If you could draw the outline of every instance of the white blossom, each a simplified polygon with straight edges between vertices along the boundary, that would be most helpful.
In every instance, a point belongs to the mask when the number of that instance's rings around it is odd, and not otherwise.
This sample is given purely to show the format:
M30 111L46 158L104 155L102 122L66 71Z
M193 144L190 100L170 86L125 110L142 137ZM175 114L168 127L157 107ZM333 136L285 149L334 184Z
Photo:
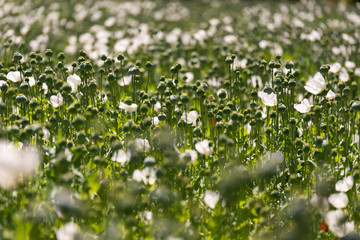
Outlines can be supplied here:
M216 205L219 200L220 196L219 193L217 193L213 191L207 190L204 195L204 201L207 206L213 209L214 209Z
M52 106L56 108L62 105L63 105L63 98L61 94L59 93L56 95L54 95L50 97L50 101L49 102Z
M258 95L261 99L264 105L267 106L272 107L277 105L277 95L274 93L268 94L262 91L258 93Z
M186 158L190 160L189 163L190 164L191 164L195 162L198 156L197 152L194 150L186 149L185 152L180 154L180 159L185 160L183 159L187 159Z
M338 73L341 69L342 68L340 63L338 62L335 63L330 66L329 73Z
M335 193L329 196L328 200L330 204L334 206L334 207L339 209L344 208L346 207L349 201L347 194L343 192L339 192L341 193Z
M339 74L339 80L345 82L347 82L348 81L350 77L349 78L349 74L345 68L342 68Z
M326 82L324 78L320 72L317 72L314 77L309 79L309 80L306 84L304 88L309 92L315 95L316 95L322 92L326 87Z
M331 90L330 89L325 97L326 98L329 100L331 100L335 99L336 94Z
M6 141L0 141L0 187L6 189L10 189L14 187L19 183L26 179L24 178L30 177L35 174L40 161L40 157L38 153L34 148L27 146L21 145L21 147L16 147L13 143Z
M63 226L60 228L56 230L56 238L59 240L74 240L76 239L76 235L79 231L78 226L72 222L68 222L70 223L67 223Z
M9 73L8 71L7 78L7 79L13 82L17 82L21 81L21 73L18 71L10 71Z
M327 211L329 209L329 205L327 197L320 196L316 194L314 194L310 201L311 205L321 211Z
M137 169L133 172L132 179L139 182L144 182L145 184L149 184L151 185L155 183L156 179L156 171L154 168L148 167L146 167L142 170Z
M78 75L74 74L72 75L71 75L67 77L67 81L71 87L72 88L72 92L76 92L78 87L81 83L81 79Z
M121 101L119 107L127 112L128 112L132 113L136 111L138 106L136 105L138 104L133 103L130 105L126 104L122 102Z
M344 64L347 69L354 69L356 66L354 62L350 61L345 61L345 64Z
M213 148L209 146L209 140L206 139L200 142L197 142L195 145L195 149L200 153L206 156L210 156L212 154Z
M118 85L122 87L127 86L131 84L132 78L131 76L124 76L124 77L118 80L117 83L120 84Z
M184 112L182 115L181 119L185 121L188 124L196 125L196 121L198 117L198 115L197 111L193 110L188 113Z
M122 165L129 162L131 157L131 152L129 151L125 152L125 151L121 149L114 153L111 159L113 161L115 161L121 163Z
M308 99L303 99L301 103L302 104L294 104L294 108L299 112L302 113L306 113L310 111L311 109L311 105Z
M135 138L135 145L136 151L141 152L150 152L150 145L148 140L146 139L137 138L136 140Z
M36 82L34 78L35 77L29 77L28 80L29 80L28 83L30 87L35 86Z
M353 221L349 222L343 222L344 214L342 210L332 210L327 213L325 217L325 222L326 222L328 226L330 231L338 237L341 238L350 233L354 232L355 228L354 223Z
M354 178L351 176L349 176L343 179L344 180L340 180L336 183L335 187L336 191L342 192L346 192L350 190L353 186L354 184Z

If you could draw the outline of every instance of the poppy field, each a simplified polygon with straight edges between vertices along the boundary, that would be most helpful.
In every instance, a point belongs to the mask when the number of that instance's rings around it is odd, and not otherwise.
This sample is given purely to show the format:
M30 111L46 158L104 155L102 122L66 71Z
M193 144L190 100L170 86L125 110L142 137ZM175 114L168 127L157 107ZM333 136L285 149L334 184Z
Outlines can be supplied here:
M183 240L192 239L360 239L360 4L325 1L274 2L230 1L168 1L68 0L62 1L0 0L0 239L55 239L59 240L102 239L145 239Z

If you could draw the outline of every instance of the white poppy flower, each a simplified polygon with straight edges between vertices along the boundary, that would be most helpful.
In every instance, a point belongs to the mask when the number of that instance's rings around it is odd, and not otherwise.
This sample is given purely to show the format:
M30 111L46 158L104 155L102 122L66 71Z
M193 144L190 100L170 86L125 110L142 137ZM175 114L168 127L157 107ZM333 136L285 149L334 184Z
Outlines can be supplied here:
M156 116L152 118L153 124L156 126L158 126L160 122L158 117Z
M314 194L310 201L311 205L321 211L327 211L329 209L329 205L328 200L326 197L320 196L316 194Z
M128 105L122 102L121 101L119 107L127 112L128 112L132 113L136 111L138 106L134 103L130 105Z
M0 187L6 189L10 189L16 186L20 182L22 182L25 178L29 177L35 173L40 161L40 157L37 151L33 148L21 145L21 148L16 147L13 143L5 141L0 141Z
M48 129L44 127L42 128L43 134L43 138L41 139L45 140L49 139L50 135L51 135Z
M350 61L345 61L345 64L344 64L347 69L354 69L356 66L354 62Z
M142 221L148 224L152 222L153 217L153 213L150 211L144 210L146 211L139 212L139 216Z
M326 87L326 82L324 78L321 74L320 72L319 72L315 74L314 78L310 78L308 82L306 84L304 88L309 92L315 95L316 95L322 92Z
M59 93L56 95L54 95L50 97L50 101L49 102L52 106L56 108L62 105L63 105L63 98L61 94Z
M360 67L356 68L354 71L354 75L356 76L360 76Z
M158 112L161 110L161 106L160 102L156 102L156 103L153 108L154 108L155 111Z
M272 107L277 105L277 95L274 93L268 94L262 91L258 93L258 95L261 99L264 105L267 106Z
M185 152L180 154L180 159L185 160L183 159L188 158L190 159L189 164L191 164L195 162L198 156L197 152L194 150L186 149Z
M326 222L328 226L330 231L338 237L341 238L345 236L350 233L354 232L355 229L353 221L349 222L343 222L344 214L342 210L332 210L327 213L325 217L325 222Z
M48 87L46 83L43 83L42 86L42 90L43 88L45 95L48 91Z
M335 99L336 94L331 90L330 89L325 97L329 100L331 100Z
M346 192L350 190L353 186L354 184L354 180L352 176L349 176L345 178L344 179L337 182L335 186L336 191L342 192Z
M213 209L214 209L216 205L219 200L220 196L219 193L217 193L213 191L207 190L204 195L204 201L207 206Z
M135 139L135 145L136 151L141 152L150 152L150 145L148 140L146 139L142 139L139 138Z
M130 76L124 76L124 77L120 79L117 81L119 86L123 87L126 86L130 85L132 80L132 77Z
M270 161L275 164L279 164L282 163L285 159L285 157L283 153L278 150L279 151L277 151L273 153L269 151L266 152L264 156L264 160L266 161Z
M7 75L7 79L13 82L17 82L21 81L21 73L18 71L10 71Z
M142 171L143 178L143 182L146 184L150 184L150 185L154 184L157 178L156 177L156 170L154 168L150 167L145 167Z
M75 240L76 236L76 235L79 231L78 226L72 222L68 222L70 223L67 223L63 226L60 228L56 230L56 238L59 240Z
M156 179L156 171L154 168L148 167L146 167L142 170L137 169L133 172L132 179L138 182L144 182L145 184L149 184L151 185L155 183Z
M334 207L338 209L345 208L347 205L349 201L347 194L346 194L342 192L338 193L335 193L329 196L328 200L330 204L334 206Z
M330 66L329 73L335 73L335 74L339 72L341 69L342 68L340 63L337 62L335 63Z
M200 153L206 156L210 156L212 154L213 148L209 146L209 140L206 139L200 142L197 142L195 145L195 149Z
M311 110L311 106L309 101L307 100L309 99L303 99L301 103L302 104L294 104L294 108L299 112L302 113L306 113L310 111Z
M72 75L71 75L67 77L67 81L71 87L72 88L72 92L76 92L78 87L81 83L81 79L78 75L74 74Z
M111 159L113 161L115 161L121 163L122 165L129 162L131 157L131 152L129 151L125 152L125 151L121 149L114 153Z
M348 81L350 77L349 78L349 74L345 68L342 68L339 74L339 80L345 82L347 82Z
M29 77L28 80L29 78L29 82L28 83L30 87L35 86L36 82L34 78L35 77Z
M194 74L191 72L186 72L185 74L186 78L187 78L185 82L189 83L190 82L194 79Z
M197 111L193 110L188 113L184 112L182 115L181 119L185 121L188 124L196 125L196 121L198 117L198 115Z

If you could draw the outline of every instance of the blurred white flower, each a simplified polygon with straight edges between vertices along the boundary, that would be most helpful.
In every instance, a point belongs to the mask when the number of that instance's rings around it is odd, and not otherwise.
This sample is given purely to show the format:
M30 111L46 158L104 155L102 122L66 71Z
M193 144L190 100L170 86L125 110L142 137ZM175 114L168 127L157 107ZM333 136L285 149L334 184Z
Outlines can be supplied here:
M137 138L136 140L135 138L135 145L136 151L141 152L150 152L150 145L148 140L146 139Z
M330 89L325 97L329 100L331 100L335 99L336 94L331 90Z
M185 121L188 124L196 125L196 121L198 117L198 115L197 111L193 110L188 113L184 112L182 115L181 119Z
M10 71L9 73L8 71L7 78L7 79L13 82L17 82L21 81L21 73L18 71Z
M119 107L127 112L128 112L132 113L136 111L138 106L134 103L133 103L130 105L128 105L122 102L121 101Z
M146 211L139 212L139 216L141 220L147 224L151 223L153 218L153 213L150 211L144 210Z
M224 43L228 44L232 44L237 42L237 37L233 35L226 35L224 38Z
M60 228L56 230L56 238L59 240L74 240L76 239L76 235L79 231L79 229L77 225L72 222L68 222L70 223L67 223Z
M195 145L195 149L200 153L206 156L210 156L212 154L213 148L209 146L209 140L206 139L200 142L197 142Z
M160 102L156 102L156 103L153 108L154 108L155 111L158 112L161 110L161 106Z
M342 68L340 63L338 62L335 63L330 66L329 73L338 73L341 69Z
M194 150L186 149L185 152L180 154L180 159L185 160L189 160L188 164L193 164L196 160L198 156L197 152Z
M320 72L317 72L314 77L309 79L309 80L306 84L304 88L309 92L315 95L316 95L322 92L326 87L326 82L324 78Z
M345 82L347 82L349 79L349 74L345 68L342 68L339 74L339 80Z
M121 163L122 165L129 162L131 157L131 152L129 151L125 152L125 151L121 149L114 153L111 159L113 161L115 161Z
M329 227L329 230L338 237L341 238L350 233L354 232L355 229L353 221L349 222L343 222L344 214L342 210L332 210L327 213L325 217L325 221Z
M52 106L56 108L62 105L63 105L63 98L61 94L59 92L57 95L53 95L50 97L50 101L49 102Z
M185 82L187 82L187 83L192 81L194 78L194 74L191 72L186 72L185 74L186 78Z
M273 163L274 164L280 164L284 161L285 157L283 153L279 150L274 153L273 153L269 151L266 152L264 156L264 161L269 161Z
M267 106L272 107L277 105L277 95L274 93L268 94L262 91L258 93L258 95L261 99L264 105Z
M43 138L41 139L45 140L49 139L50 135L51 135L48 129L44 127L42 128L43 134Z
M81 79L78 75L74 74L72 75L71 75L67 77L67 81L71 87L72 88L72 92L76 92L78 87L81 83Z
M130 76L124 76L124 77L120 79L117 81L119 85L119 86L123 87L129 85L130 85L131 81L132 81L132 77Z
M327 211L329 209L329 205L327 197L320 196L316 194L314 194L310 201L311 205L316 208L320 211Z
M214 209L216 205L219 200L220 196L219 193L217 193L213 191L207 190L204 195L204 201L207 206L213 209Z
M21 148L16 147L13 143L6 141L0 141L0 187L6 189L10 189L14 187L19 183L35 174L36 171L40 162L40 157L38 153L33 147L27 146L22 145Z
M132 179L138 182L144 182L145 184L149 184L151 185L155 183L156 179L156 171L154 168L148 167L146 167L142 170L137 169L133 172Z
M350 61L345 61L345 64L344 64L347 69L354 69L356 66L354 62Z
M294 108L299 112L302 113L306 113L310 111L311 110L311 106L309 101L307 100L309 99L303 99L301 103L302 104L294 104Z
M354 180L352 176L349 176L343 179L344 180L340 180L336 183L335 187L336 191L342 192L346 192L350 190L353 186L354 184Z
M360 67L356 68L354 71L354 75L356 76L360 76Z
M33 78L35 77L30 77L28 78L29 82L28 83L30 87L34 86L36 83L35 79Z
M335 193L329 196L328 200L330 204L334 206L334 207L338 209L345 208L347 205L349 201L347 194L343 192L339 192L341 193Z
M156 116L152 118L152 121L155 126L158 126L160 122L158 117Z

